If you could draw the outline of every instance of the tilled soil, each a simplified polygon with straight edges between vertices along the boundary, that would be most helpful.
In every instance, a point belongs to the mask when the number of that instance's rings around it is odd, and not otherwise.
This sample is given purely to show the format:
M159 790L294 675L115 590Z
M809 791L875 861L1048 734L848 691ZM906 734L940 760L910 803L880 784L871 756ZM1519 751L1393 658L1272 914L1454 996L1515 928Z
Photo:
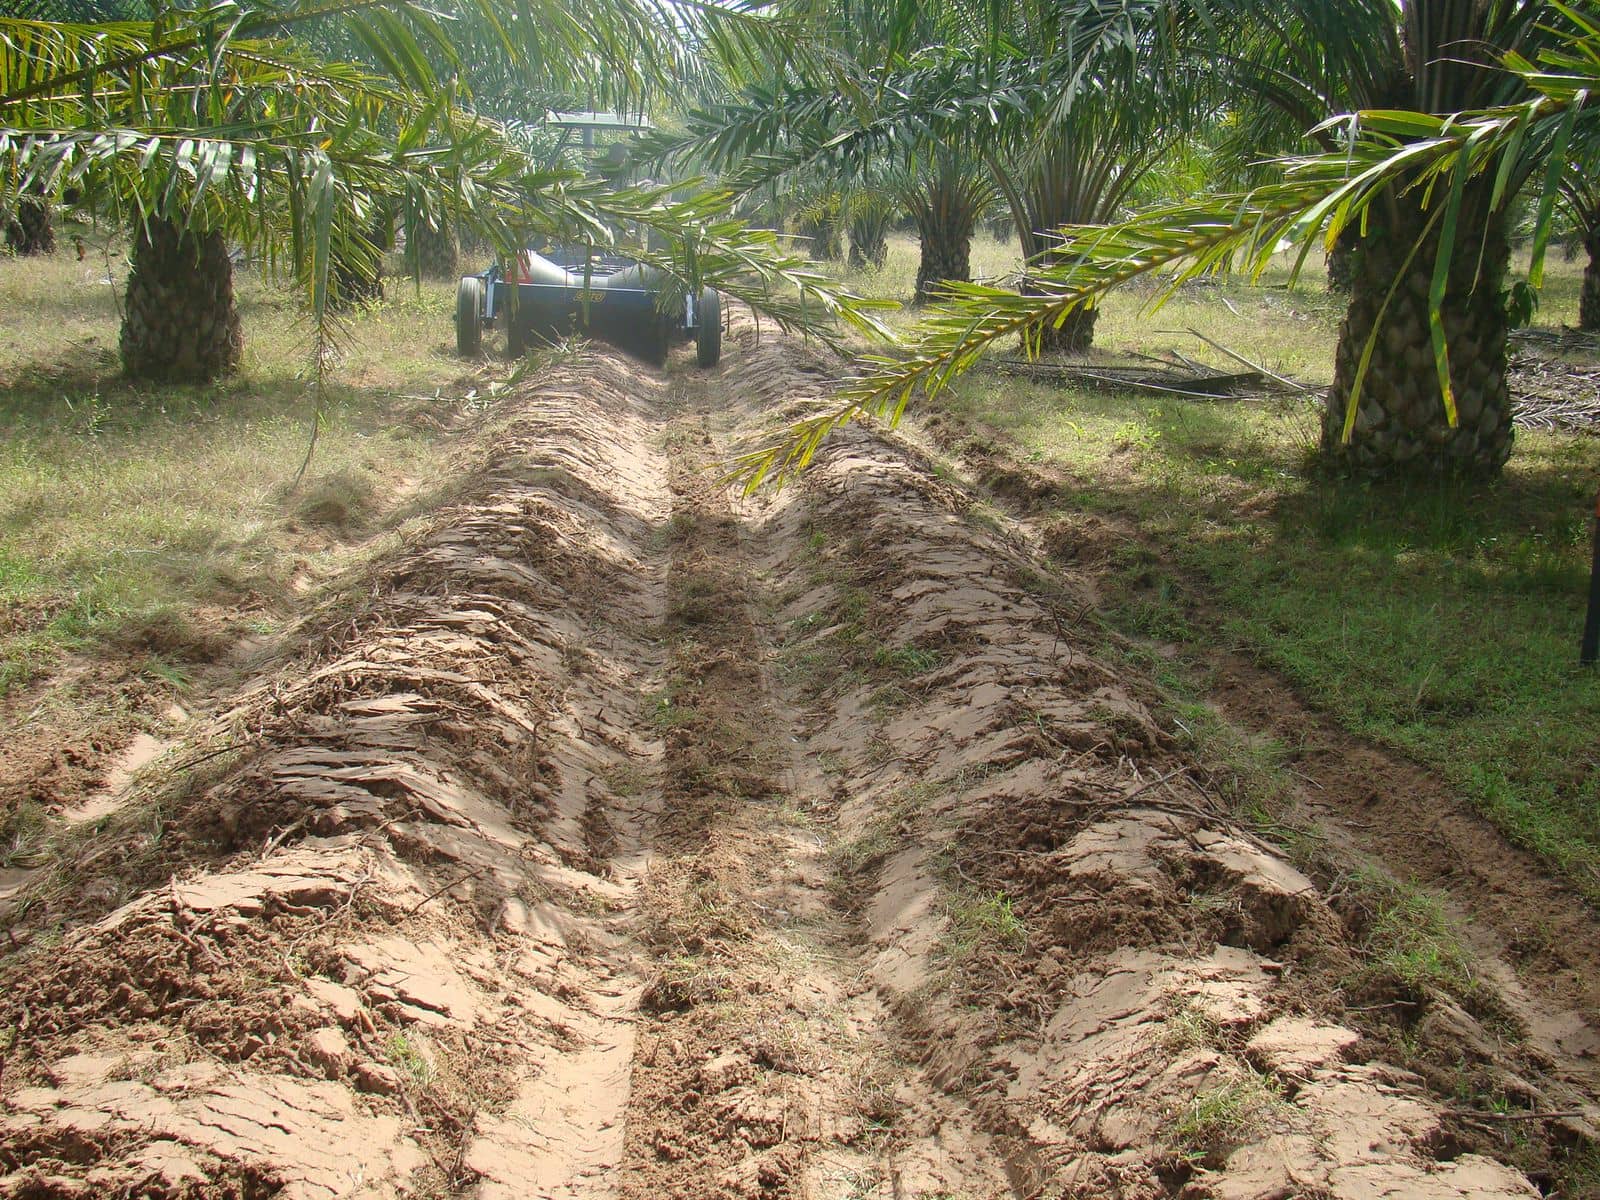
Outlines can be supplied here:
M907 443L856 428L839 437L798 487L745 502L719 486L711 467L773 420L824 403L829 363L741 326L721 371L655 373L605 351L553 369L492 417L459 495L282 669L246 690L117 811L58 840L59 865L26 888L0 968L0 1197L289 1197L376 1196L576 1197L1535 1197L1594 1136L1594 1099L1526 1041L1513 1006L1408 996L1405 1033L1459 1054L1464 1094L1397 1064L1391 999L1359 994L1365 965L1327 891L1230 818L1130 681L1095 657L1020 526L979 517L971 496Z
M1515 845L1442 780L1383 746L1343 731L1283 678L1241 653L1218 648L1219 635L1204 650L1207 703L1248 738L1269 739L1286 748L1288 799L1327 844L1325 876L1362 867L1424 886L1437 896L1476 955L1474 969L1493 982L1496 998L1510 1008L1530 1048L1547 1059L1545 1068L1590 1098L1600 1092L1600 939L1595 938L1596 913L1575 888L1544 870L1536 856ZM1122 588L1111 560L1133 544L1159 556L1155 541L1132 518L1084 512L1061 516L1058 500L1086 484L1056 468L1025 461L1025 454L986 431L981 438L954 414L937 413L923 424L922 436L955 456L963 470L991 487L1055 565L1067 567L1074 604ZM1179 576L1187 621L1216 634L1224 621L1209 599L1208 584L1163 562L1163 572Z

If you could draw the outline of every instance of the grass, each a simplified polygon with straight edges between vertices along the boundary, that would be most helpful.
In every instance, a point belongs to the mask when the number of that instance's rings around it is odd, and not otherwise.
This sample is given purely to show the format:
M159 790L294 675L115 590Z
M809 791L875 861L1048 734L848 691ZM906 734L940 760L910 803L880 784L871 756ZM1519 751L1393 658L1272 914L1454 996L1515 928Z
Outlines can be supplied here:
M396 1068L414 1087L425 1087L432 1082L436 1074L435 1067L426 1053L404 1033L396 1033L390 1038L386 1047L386 1054L389 1064Z
M1398 883L1370 870L1362 872L1352 885L1372 901L1375 909L1365 941L1370 954L1359 967L1360 974L1396 981L1420 996L1435 988L1471 1000L1480 988L1473 969L1473 956L1448 921L1439 897Z
M1328 480L1307 469L1319 418L1315 400L1215 403L1086 392L991 376L971 376L943 401L979 430L1005 434L1022 457L1063 467L1072 485L1058 512L1068 524L1096 511L1136 521L1140 536L1111 544L1106 612L1122 630L1159 641L1244 649L1279 670L1343 727L1396 749L1435 770L1517 843L1532 850L1594 899L1600 891L1600 675L1575 668L1586 591L1595 479L1600 476L1600 438L1523 432L1503 477L1490 485L1449 482L1384 485ZM1309 280L1293 291L1233 286L1188 290L1160 314L1140 318L1132 301L1109 303L1098 332L1102 347L1177 347L1203 358L1183 337L1155 332L1192 325L1269 367L1315 381L1328 378L1337 312ZM1569 320L1577 268L1558 263L1541 321Z
M1237 1076L1206 1088L1194 1096L1176 1120L1172 1130L1178 1142L1197 1157L1217 1155L1260 1134L1287 1105L1271 1078L1242 1066Z
M896 233L888 238L888 253L883 268L848 269L841 263L829 265L830 273L859 294L896 300L906 307L902 312L889 314L890 324L908 324L917 314L909 306L914 295L919 256L918 243L914 237ZM1001 286L1019 271L1021 264L1020 251L1014 238L1002 242L986 230L980 230L973 238L971 264L975 279Z
M1470 952L1437 894L1390 876L1371 864L1332 854L1324 834L1295 810L1295 781L1284 764L1289 749L1276 741L1249 736L1202 700L1203 680L1180 665L1137 648L1120 652L1132 663L1154 675L1165 707L1190 750L1207 771L1208 785L1224 799L1238 819L1285 851L1292 864L1311 876L1335 884L1344 897L1340 911L1360 949L1358 968L1341 986L1420 995L1443 991L1471 1010L1484 1014L1485 995ZM1211 1044L1204 1015L1188 1008L1169 1017L1169 1033L1184 1044Z
M990 892L966 886L948 888L943 899L948 925L941 951L952 961L962 962L981 948L1003 951L1021 951L1027 946L1028 934L1025 922L1015 911L1009 897L998 891Z
M919 675L934 669L942 663L942 657L937 651L913 646L890 647L880 646L873 651L872 660L874 666L909 677Z
M258 633L275 626L305 583L330 576L347 542L372 532L402 485L418 486L433 472L437 426L415 419L437 403L440 382L461 375L448 346L450 301L446 286L391 283L393 298L353 320L335 375L335 402L306 481L293 496L287 489L304 455L310 415L304 319L296 298L251 270L235 278L247 347L240 373L212 387L155 387L121 379L116 353L120 281L126 269L113 247L109 261L97 247L81 262L70 251L31 261L0 258L0 618L0 696L48 673L71 651L109 645L149 654L158 675L188 657L210 657L216 644L192 645L195 615L208 607L248 611Z

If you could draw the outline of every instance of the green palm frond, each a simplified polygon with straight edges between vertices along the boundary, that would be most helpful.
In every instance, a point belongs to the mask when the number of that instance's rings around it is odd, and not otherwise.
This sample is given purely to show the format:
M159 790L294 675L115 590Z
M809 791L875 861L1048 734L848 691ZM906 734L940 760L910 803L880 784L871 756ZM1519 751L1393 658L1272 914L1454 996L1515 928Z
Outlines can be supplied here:
M1593 5L1563 5L1558 8L1570 24L1559 48L1542 52L1538 66L1514 54L1506 66L1533 95L1523 103L1449 117L1395 110L1366 111L1336 122L1354 133L1344 150L1286 160L1281 180L1246 193L1157 208L1111 226L1061 229L1058 257L1033 275L1043 296L974 285L959 286L918 325L905 355L867 355L858 360L859 371L839 392L837 408L791 427L782 439L741 458L732 476L749 488L790 477L809 463L828 434L851 421L869 418L897 421L915 396L933 396L1001 339L1020 335L1027 346L1031 335L1134 278L1165 272L1165 287L1153 303L1160 304L1181 284L1200 275L1237 270L1256 278L1285 245L1296 250L1295 274L1314 245L1329 245L1346 225L1360 220L1369 206L1395 186L1421 196L1435 222L1448 221L1468 178L1482 180L1503 201L1536 159L1529 147L1542 146L1547 168L1528 283L1538 287L1551 206L1570 137L1597 124L1596 88L1600 88L1600 20ZM1448 272L1453 239L1442 239L1436 281ZM1359 396L1359 381L1350 400L1351 416Z
M517 43L507 58L552 86L587 83L619 96L650 86L650 76L695 38L753 38L756 18L745 6L640 0L517 0L508 7L472 0L450 13L402 0L304 0L247 10L222 0L203 9L175 10L157 21L89 24L0 19L0 210L24 190L71 188L120 219L159 215L190 227L221 230L302 279L322 321L331 247L355 245L380 204L410 223L464 222L509 254L536 237L608 244L621 221L652 229L669 249L647 255L689 287L713 281L784 324L819 323L837 315L872 336L886 335L871 304L830 285L767 235L754 235L730 217L734 197L720 191L681 203L591 180L549 162L523 130L473 113L448 70L460 56L440 22L454 21ZM365 67L328 60L288 34L334 19L343 20L367 49Z

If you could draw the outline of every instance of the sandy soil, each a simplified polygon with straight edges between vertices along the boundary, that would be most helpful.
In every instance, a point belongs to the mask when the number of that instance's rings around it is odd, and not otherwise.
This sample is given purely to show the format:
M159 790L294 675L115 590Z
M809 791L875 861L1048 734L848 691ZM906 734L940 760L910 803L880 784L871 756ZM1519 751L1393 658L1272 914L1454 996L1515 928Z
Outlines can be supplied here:
M461 498L364 579L349 606L303 631L301 650L256 678L137 773L84 784L78 804L114 808L58 839L56 859L17 887L0 974L0 1197L944 1197L1538 1197L1562 1158L1593 1145L1596 1113L1583 1042L1545 1038L1517 1015L1541 1007L1510 967L1476 1012L1440 996L1373 998L1348 986L1363 968L1336 892L1231 820L1131 681L1097 659L1059 601L1068 586L1024 520L980 520L973 497L910 442L856 428L836 441L799 487L747 501L729 495L709 468L785 414L823 404L830 363L739 323L721 369L652 371L605 350L549 370L463 438ZM1459 1061L1465 1094L1417 1062Z

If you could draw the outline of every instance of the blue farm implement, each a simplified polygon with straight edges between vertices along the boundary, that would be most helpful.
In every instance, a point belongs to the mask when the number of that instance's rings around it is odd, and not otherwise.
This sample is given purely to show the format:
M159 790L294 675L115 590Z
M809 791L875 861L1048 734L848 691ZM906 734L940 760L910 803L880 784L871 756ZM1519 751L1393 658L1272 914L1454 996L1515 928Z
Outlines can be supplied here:
M672 343L694 340L699 366L715 366L721 354L722 318L720 293L710 287L674 299L660 271L627 257L595 255L586 247L549 247L537 252L528 250L508 266L499 262L482 273L463 277L458 284L456 320L457 348L465 356L479 353L485 328L504 327L508 353L519 356L531 346L581 332L610 341L657 365L665 362Z

